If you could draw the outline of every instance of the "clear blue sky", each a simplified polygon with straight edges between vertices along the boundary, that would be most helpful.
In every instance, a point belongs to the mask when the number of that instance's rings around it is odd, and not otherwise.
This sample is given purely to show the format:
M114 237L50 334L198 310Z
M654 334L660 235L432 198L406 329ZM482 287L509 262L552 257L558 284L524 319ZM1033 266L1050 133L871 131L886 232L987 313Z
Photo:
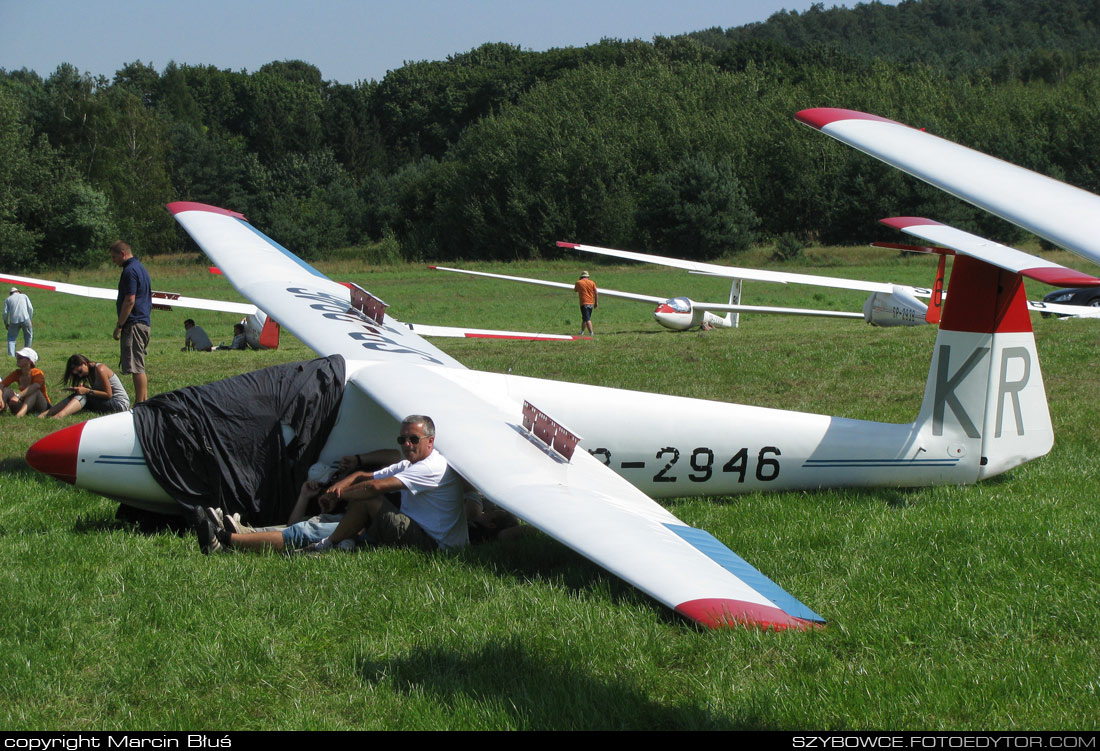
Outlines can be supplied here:
M714 27L726 28L764 20L779 9L805 11L813 0L184 0L0 0L0 67L10 70L28 68L47 78L61 62L71 63L83 72L110 77L125 63L140 60L162 71L169 61L252 71L273 60L300 59L318 66L325 79L347 83L380 78L406 61L439 60L487 42L508 42L529 50L588 45L606 37L649 41L656 35L671 35ZM856 3L827 1L825 7Z

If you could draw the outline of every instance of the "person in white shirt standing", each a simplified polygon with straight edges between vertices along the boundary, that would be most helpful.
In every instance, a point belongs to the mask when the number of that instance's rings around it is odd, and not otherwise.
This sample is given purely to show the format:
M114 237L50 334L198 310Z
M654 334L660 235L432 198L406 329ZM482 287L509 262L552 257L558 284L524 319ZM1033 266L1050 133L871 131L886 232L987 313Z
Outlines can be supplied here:
M33 306L28 296L20 292L17 287L12 287L5 302L3 316L4 323L7 328L9 356L14 357L16 349L16 342L19 331L23 330L24 347L31 347L33 336L32 320L33 316Z

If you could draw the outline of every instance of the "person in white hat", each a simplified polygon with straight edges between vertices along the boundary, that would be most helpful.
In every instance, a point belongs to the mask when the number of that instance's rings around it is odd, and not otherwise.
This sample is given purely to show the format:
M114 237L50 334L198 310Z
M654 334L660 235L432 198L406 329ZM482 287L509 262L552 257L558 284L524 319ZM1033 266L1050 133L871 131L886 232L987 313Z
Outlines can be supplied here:
M23 332L24 346L29 348L33 341L33 331L32 327L33 307L28 296L20 292L17 287L11 287L9 295L4 304L3 321L7 331L9 356L14 357L17 336L21 328Z
M38 359L38 353L28 346L15 353L18 367L0 382L2 389L2 407L18 417L45 412L51 406L47 390L44 372L34 367Z

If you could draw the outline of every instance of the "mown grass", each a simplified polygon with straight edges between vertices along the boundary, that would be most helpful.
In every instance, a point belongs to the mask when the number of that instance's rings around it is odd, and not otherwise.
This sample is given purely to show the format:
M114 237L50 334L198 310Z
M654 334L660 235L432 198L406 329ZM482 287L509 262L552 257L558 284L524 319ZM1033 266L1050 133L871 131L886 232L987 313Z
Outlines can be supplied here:
M59 426L35 420L0 419L0 726L6 729L153 729L850 728L959 729L1097 728L1100 667L1097 629L1100 583L1097 337L1094 323L1034 319L1056 434L1051 455L973 487L770 493L668 502L678 517L708 530L830 621L827 628L807 633L700 630L542 535L435 557L395 550L314 558L199 555L193 537L142 533L114 520L114 504L31 472L22 461L27 445ZM595 342L549 343L444 340L435 342L471 367L887 421L910 421L919 405L935 332L931 328L880 330L851 322L747 317L738 331L674 334L658 329L644 305L606 300L597 312ZM351 278L386 299L397 318L427 323L570 332L578 326L574 298L567 293L462 278L407 265L363 270L344 260L320 267L335 278ZM150 354L150 386L155 393L311 355L288 334L278 352L180 354L183 318L195 317L217 341L228 340L234 316L177 311L156 315ZM51 386L73 351L114 364L111 304L33 291L39 351ZM477 267L571 282L583 264L602 287L725 300L725 282L668 270L604 265L586 260ZM819 251L794 269L928 285L932 265L855 251ZM150 263L156 288L237 300L227 282L191 262ZM859 309L861 295L746 284L746 302ZM118 269L106 267L67 279L111 287Z

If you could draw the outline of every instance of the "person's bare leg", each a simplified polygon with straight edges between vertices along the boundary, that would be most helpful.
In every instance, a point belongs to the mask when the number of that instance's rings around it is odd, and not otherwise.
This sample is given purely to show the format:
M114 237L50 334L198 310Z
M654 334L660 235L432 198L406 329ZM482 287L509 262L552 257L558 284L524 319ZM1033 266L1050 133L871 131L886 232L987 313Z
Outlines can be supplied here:
M369 499L349 502L347 511L334 532L327 538L333 546L346 539L354 539L359 533L380 510L383 500L380 496Z
M147 375L144 373L134 373L132 375L135 392L135 403L143 402L147 400Z
M59 405L55 405L49 412L44 414L51 417L60 418L74 414L82 409L84 405L79 401L75 399L69 399Z
M252 552L257 552L267 549L282 552L286 549L282 531L273 531L271 532L260 532L244 534L232 534L230 538L233 549Z

